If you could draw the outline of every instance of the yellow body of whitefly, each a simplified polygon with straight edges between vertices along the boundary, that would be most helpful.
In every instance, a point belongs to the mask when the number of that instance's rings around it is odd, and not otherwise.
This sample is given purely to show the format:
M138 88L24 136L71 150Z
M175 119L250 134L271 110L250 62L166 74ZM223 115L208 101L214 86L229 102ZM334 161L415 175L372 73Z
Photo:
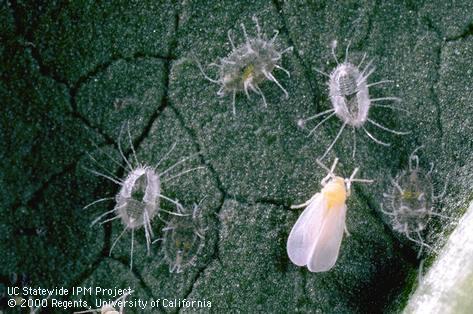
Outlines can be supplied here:
M327 205L328 209L339 208L345 204L347 197L347 192L345 184L344 179L340 177L336 177L328 183L322 190L321 192L323 196L327 201Z

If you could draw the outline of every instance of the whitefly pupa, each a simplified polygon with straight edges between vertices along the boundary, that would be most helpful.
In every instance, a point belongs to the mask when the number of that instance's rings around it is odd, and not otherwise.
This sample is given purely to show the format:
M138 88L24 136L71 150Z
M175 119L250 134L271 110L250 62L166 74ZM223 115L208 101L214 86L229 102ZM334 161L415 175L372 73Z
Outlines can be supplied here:
M413 151L409 157L409 164L408 168L399 172L396 177L391 179L391 184L387 192L383 194L382 212L388 216L392 228L420 246L419 257L421 256L423 246L435 252L431 246L426 243L422 236L422 232L426 229L429 221L434 216L449 219L451 218L435 211L435 204L439 202L444 196L446 192L447 182L443 190L439 195L435 195L432 179L432 173L434 168L432 163L429 172L420 167L417 152L424 146L420 146Z
M202 74L207 80L220 86L217 95L221 97L232 95L232 106L233 114L236 114L235 104L237 92L244 92L249 99L251 91L261 96L264 106L267 107L267 102L264 94L259 85L267 80L275 83L283 92L286 98L289 96L287 91L280 83L273 74L274 69L278 69L286 73L290 77L290 72L280 65L284 53L292 51L293 47L280 50L276 41L279 33L277 30L271 39L267 39L262 33L257 18L253 16L253 20L256 26L257 33L256 37L249 36L243 23L241 25L245 39L244 43L236 47L232 39L230 29L228 32L228 37L232 50L228 56L221 58L218 63L212 63L208 65L218 68L219 75L219 79L213 79L206 74L199 62L197 63Z
M373 60L369 61L362 71L361 68L366 58L366 52L358 65L351 63L348 58L350 43L346 46L345 58L343 62L339 63L335 50L337 45L337 41L332 42L332 54L337 64L336 68L329 74L317 69L318 72L328 77L329 97L331 102L332 108L305 119L301 119L297 122L300 127L304 127L307 122L314 119L324 117L310 132L309 136L313 134L320 126L334 116L336 116L341 120L342 124L337 134L320 159L323 159L330 151L340 137L344 129L348 126L352 126L353 136L353 156L355 156L356 146L356 137L355 130L361 128L375 143L385 146L391 145L378 139L364 126L368 123L382 130L399 135L409 134L411 132L403 132L390 129L369 118L369 112L372 106L388 108L395 110L407 111L398 107L387 105L378 104L378 102L389 101L401 102L401 98L393 97L370 98L369 92L369 88L380 84L393 82L390 80L382 80L368 84L367 80L374 71Z
M155 241L161 241L161 246L164 262L168 264L170 273L180 273L189 268L196 266L197 258L204 246L205 234L206 228L204 228L202 221L202 213L201 202L194 204L192 210L188 210L181 206L177 206L176 212L180 215L175 215L167 222L165 227L162 229L163 233L161 238Z
M113 197L108 197L99 199L85 206L84 210L103 201L116 201L113 209L105 212L99 216L92 222L92 226L98 223L103 224L115 220L120 219L124 226L123 230L114 241L109 252L111 254L115 246L121 238L127 231L131 231L130 269L133 265L134 235L135 230L143 228L145 234L147 250L149 255L151 241L154 236L151 224L152 220L162 212L179 215L175 213L166 210L160 207L160 200L163 199L177 206L181 206L179 201L173 199L166 196L162 193L162 184L195 170L202 169L203 167L197 167L185 170L177 174L172 175L171 173L177 166L194 157L196 154L191 155L182 159L163 171L158 171L159 166L167 159L178 143L174 143L169 151L161 158L157 164L152 166L144 164L138 160L131 138L129 127L128 128L128 137L133 160L129 160L125 155L121 147L121 141L124 125L121 129L118 144L118 149L124 163L123 164L116 160L112 156L107 155L113 162L124 170L125 174L125 179L119 178L112 172L98 162L90 153L89 157L101 167L106 172L103 173L87 168L86 169L94 174L105 178L120 186L119 192Z

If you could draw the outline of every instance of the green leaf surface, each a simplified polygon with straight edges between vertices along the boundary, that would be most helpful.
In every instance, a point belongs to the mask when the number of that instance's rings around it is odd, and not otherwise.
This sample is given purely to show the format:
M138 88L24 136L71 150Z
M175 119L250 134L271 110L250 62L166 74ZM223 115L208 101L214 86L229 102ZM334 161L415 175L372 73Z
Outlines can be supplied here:
M438 261L436 252L429 251L416 258L420 247L395 231L382 211L383 195L391 184L390 178L408 167L409 154L420 145L420 166L428 171L433 162L432 181L437 195L447 186L445 197L435 205L435 211L453 219L432 218L422 237L439 252L471 200L473 136L472 78L473 48L472 25L473 7L469 1L450 3L439 1L222 1L78 1L68 2L0 1L0 97L3 105L0 118L0 311L20 313L20 308L8 309L6 288L11 286L74 287L133 288L132 300L162 300L158 306L144 310L149 313L206 312L241 312L396 313L402 311L417 285L420 261L425 269ZM316 164L336 136L342 124L336 117L325 122L309 137L309 132L321 119L310 120L303 129L296 122L331 108L326 73L337 65L330 48L337 40L336 58L343 61L348 46L348 60L354 64L371 60L376 69L367 81L393 80L370 88L370 98L401 97L402 103L383 102L407 111L373 107L369 118L392 130L410 131L409 135L397 135L367 124L368 131L380 140L391 144L388 148L375 143L360 129L356 130L356 154L353 159L353 131L348 127L323 162L329 164L336 157L340 158L337 174L347 178L356 166L360 168L359 177L376 180L373 184L355 183L347 203L347 228L351 235L344 237L337 263L330 272L314 273L292 264L286 253L287 236L302 210L291 210L290 205L303 203L319 191L326 171ZM165 212L151 221L155 242L148 253L143 229L128 231L113 245L124 229L120 219L90 226L94 219L114 208L114 199L121 187L103 176L122 180L128 175L122 153L129 163L155 166L163 156L168 156L156 167L159 174L189 155L190 159L170 170L174 175L190 169L198 168L161 184L161 194L181 202L188 210L200 203L204 237L195 255L195 265L177 274L169 271L175 261L162 251L165 222L177 218ZM265 107L260 96L252 92L248 99L243 92L236 94L236 114L232 115L232 95L217 96L220 86L205 79L197 64L213 79L220 73L209 65L232 53L228 31L237 47L245 42L242 23L250 37L258 35L253 16L257 17L264 38L270 38L278 31L277 45L279 52L292 45L293 51L284 54L280 65L290 72L290 77L276 68L272 73L289 94L288 99L275 82L265 81L260 86L269 106ZM209 300L211 307L188 307L186 303L166 304L163 300ZM56 299L95 301L96 295L68 295ZM159 205L168 212L176 212L176 206L162 198ZM79 307L64 309L51 307L45 310L59 313L86 310ZM88 204L106 197L112 198L84 209ZM126 313L142 313L139 308L127 308ZM134 265L130 267L132 244Z

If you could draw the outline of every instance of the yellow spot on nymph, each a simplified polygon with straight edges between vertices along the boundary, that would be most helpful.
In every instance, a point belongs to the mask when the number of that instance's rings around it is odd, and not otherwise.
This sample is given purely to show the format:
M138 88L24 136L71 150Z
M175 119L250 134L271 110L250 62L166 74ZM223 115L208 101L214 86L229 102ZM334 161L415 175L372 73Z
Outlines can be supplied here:
M254 70L254 66L251 64L244 68L242 77L243 81L245 81L252 76L253 76Z
M421 193L413 191L404 191L402 194L402 198L405 199L417 199L420 195Z
M334 207L338 207L343 205L346 201L347 195L344 179L340 177L336 177L332 180L321 190L322 195L326 198L329 209Z

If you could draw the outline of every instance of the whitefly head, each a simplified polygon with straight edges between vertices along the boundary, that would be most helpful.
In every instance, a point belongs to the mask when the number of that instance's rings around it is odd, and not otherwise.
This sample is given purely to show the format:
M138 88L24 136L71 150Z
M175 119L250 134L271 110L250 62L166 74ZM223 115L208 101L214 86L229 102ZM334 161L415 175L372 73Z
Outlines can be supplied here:
M370 98L369 88L379 84L393 82L389 80L382 80L368 84L368 79L375 69L372 65L373 60L369 61L363 69L361 69L367 54L364 54L360 62L356 65L348 60L349 43L346 47L345 58L343 62L339 62L335 52L337 44L335 40L332 45L332 53L337 65L329 74L320 70L316 70L321 74L325 75L328 79L329 96L332 108L316 114L308 118L298 120L298 125L303 128L307 122L319 118L324 118L310 131L309 135L313 134L320 126L334 116L338 117L342 124L337 134L320 159L325 158L340 137L347 126L352 127L353 135L353 156L355 156L356 146L355 133L356 129L362 129L368 137L378 144L385 146L391 146L375 137L367 128L367 124L384 131L400 135L408 134L410 132L403 132L390 129L373 120L369 117L370 109L375 106L404 111L404 109L392 106L379 104L379 102L390 101L401 101L396 97L392 97Z
M257 33L256 37L249 36L243 23L241 25L245 39L245 42L238 46L235 46L229 30L228 36L232 49L229 55L220 59L218 63L211 63L210 66L218 67L219 79L213 79L206 75L200 64L198 63L200 70L206 79L221 86L217 94L222 97L228 95L232 95L232 105L233 113L236 114L235 105L235 97L238 92L244 92L249 99L251 91L261 96L264 106L267 106L266 99L259 85L265 81L272 81L281 89L287 98L289 95L273 74L273 70L277 69L281 70L290 76L289 72L280 65L283 54L292 50L292 47L280 50L276 41L278 34L277 30L272 39L267 39L262 33L256 17L253 17L256 27Z
M354 178L360 169L356 167L350 177L346 178L340 177L335 174L335 169L338 163L339 159L335 158L331 168L329 168L322 163L318 158L316 161L318 165L327 171L326 177L322 179L321 184L323 188L321 192L327 199L331 203L337 204L341 204L345 203L346 199L351 193L351 184L354 182L368 183L372 183L374 180Z
M327 200L328 208L338 207L345 204L346 200L350 196L351 192L351 184L355 182L364 183L371 183L375 181L368 179L360 179L355 177L359 170L359 168L355 168L353 172L350 177L344 178L335 174L335 169L338 163L339 159L335 158L333 163L330 168L323 164L321 160L317 159L316 161L318 165L327 171L327 175L321 181L322 188L321 193L323 197ZM293 205L290 207L294 209L308 206L319 194L315 194L314 196L305 203L297 205Z

